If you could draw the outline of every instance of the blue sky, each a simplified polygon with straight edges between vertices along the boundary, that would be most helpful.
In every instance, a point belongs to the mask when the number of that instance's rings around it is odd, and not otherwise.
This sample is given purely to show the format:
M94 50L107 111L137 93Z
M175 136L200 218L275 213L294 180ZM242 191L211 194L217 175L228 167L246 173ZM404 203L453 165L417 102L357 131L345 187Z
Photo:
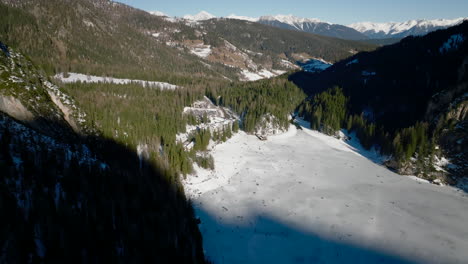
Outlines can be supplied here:
M195 14L200 11L204 10L217 16L226 16L232 14L256 17L263 15L274 14L291 14L302 17L316 18L333 23L346 24L363 21L382 22L387 22L391 21L398 22L414 19L426 18L427 19L468 17L468 0L387 0L383 1L379 0L269 0L232 0L228 1L212 0L115 0L148 11L161 11L171 16L182 16L188 14Z

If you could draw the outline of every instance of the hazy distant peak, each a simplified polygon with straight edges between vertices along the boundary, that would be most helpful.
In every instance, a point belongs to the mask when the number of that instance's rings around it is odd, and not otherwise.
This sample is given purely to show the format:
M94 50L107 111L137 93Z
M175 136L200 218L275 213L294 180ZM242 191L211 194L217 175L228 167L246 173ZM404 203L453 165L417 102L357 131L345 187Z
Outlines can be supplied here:
M290 25L302 23L328 23L315 18L303 18L292 15L284 15L278 14L280 15L273 15L263 16L258 20L269 21L278 21L282 23L290 24Z
M150 14L157 16L166 17L170 17L164 13L160 11L149 11Z
M246 16L238 16L234 14L232 14L227 16L226 17L226 18L231 19L246 20L244 21L256 22L260 19L259 18L255 18Z
M350 27L360 32L369 36L373 36L396 37L404 37L409 35L418 34L423 34L438 28L445 28L457 25L468 19L468 18L458 18L454 19L443 19L427 20L425 19L411 20L403 22L374 23L375 22L361 22L348 25Z
M214 18L216 18L217 17L205 11L202 11L195 15L186 15L182 18L189 20L196 21L201 21L208 20Z

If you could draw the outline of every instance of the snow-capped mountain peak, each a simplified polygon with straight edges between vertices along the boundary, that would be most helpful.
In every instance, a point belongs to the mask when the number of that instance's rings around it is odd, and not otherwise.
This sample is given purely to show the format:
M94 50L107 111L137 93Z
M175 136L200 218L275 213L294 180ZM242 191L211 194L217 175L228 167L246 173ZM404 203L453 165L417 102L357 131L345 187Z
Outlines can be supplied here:
M278 14L280 15L273 15L275 16L270 15L266 16L262 16L259 20L270 21L278 21L282 23L290 24L291 25L303 23L327 23L318 19L312 18L303 18L294 16L290 14L291 15L284 15Z
M240 16L233 14L229 15L224 18L232 19L245 20L245 21L256 22L260 19L258 18L256 18L244 16Z
M452 26L457 25L468 19L468 18L457 18L455 19L445 19L427 20L423 19L415 20L411 20L403 22L392 22L384 23L364 22L354 23L347 26L350 27L372 38L387 37L405 37L411 35L422 35L434 30L438 29L445 28Z
M208 20L214 18L216 18L217 17L205 11L202 11L195 15L186 15L182 18L189 20L196 21L201 21Z
M167 17L169 16L164 13L160 11L149 11L149 13L156 16Z

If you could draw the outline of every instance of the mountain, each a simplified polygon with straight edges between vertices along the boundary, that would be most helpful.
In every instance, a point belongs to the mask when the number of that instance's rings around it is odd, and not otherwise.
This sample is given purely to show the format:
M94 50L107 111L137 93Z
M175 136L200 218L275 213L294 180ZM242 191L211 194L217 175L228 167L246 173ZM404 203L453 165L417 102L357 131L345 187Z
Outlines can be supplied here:
M329 61L335 61L349 56L358 51L373 49L375 46L304 34L290 33L282 29L272 28L260 24L230 19L218 19L202 20L212 16L202 13L197 17L200 21L170 18L152 14L118 3L105 0L94 1L88 0L81 0L69 2L64 0L41 0L35 1L1 0L0 38L10 45L26 53L51 76L64 72L70 72L119 78L166 82L181 85L192 82L193 77L202 79L251 80L276 76L299 67L296 62L304 59L319 58ZM238 33L252 36L262 41L249 46L242 44L233 36ZM213 26L219 23L223 30L202 27L212 22ZM276 35L286 36L283 42ZM244 42L249 39L242 37ZM224 24L230 25L227 29Z
M435 30L447 28L461 23L468 18L458 18L454 19L420 20L412 20L404 22L377 23L369 22L365 22L355 23L347 26L360 32L368 37L372 39L395 38L403 38L412 35L424 35Z
M449 183L467 175L468 154L466 142L463 138L468 138L466 127L468 115L467 109L468 79L468 21L460 25L444 30L433 32L423 37L408 37L396 44L383 47L371 52L364 52L337 63L319 74L301 73L293 74L290 78L309 93L310 99L327 101L330 96L341 98L340 91L335 89L321 94L334 86L342 87L342 92L347 99L339 99L347 103L346 110L349 120L343 120L344 127L355 130L368 148L375 144L379 145L382 151L393 157L392 167L404 174L421 175L432 180L437 179ZM445 171L437 168L432 161L442 159L441 156L447 157L451 164ZM318 109L318 105L308 105L306 109ZM310 118L318 114L317 110L312 110ZM340 112L344 119L344 112Z
M213 18L217 18L215 16L205 11L202 11L195 15L186 15L182 18L189 20L196 21L201 21L208 20Z
M227 16L224 18L234 19L243 20L253 22L257 22L258 20L258 18L249 17L245 16L240 16L233 14Z
M164 13L160 11L149 11L150 14L157 16L167 17L169 16Z
M281 28L288 29L332 37L341 38L341 39L358 40L367 39L367 36L355 30L355 29L344 26L343 25L333 24L315 19L301 18L290 15L278 15L274 16L263 16L258 19L259 23Z

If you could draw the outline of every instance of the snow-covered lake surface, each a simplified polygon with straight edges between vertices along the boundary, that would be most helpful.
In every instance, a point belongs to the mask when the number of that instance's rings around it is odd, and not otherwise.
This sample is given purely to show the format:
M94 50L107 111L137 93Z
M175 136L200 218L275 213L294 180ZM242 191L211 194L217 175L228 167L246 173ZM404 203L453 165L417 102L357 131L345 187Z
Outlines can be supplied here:
M202 233L205 253L215 263L465 263L468 259L468 198L465 192L449 187L441 187L396 174L358 153L359 149L348 145L342 141L307 129L301 130L291 127L287 133L261 141L242 132L237 134L227 142L213 148L216 170L212 172L197 168L197 176L188 176L184 184L187 193L193 200L196 213L201 219L200 229Z

